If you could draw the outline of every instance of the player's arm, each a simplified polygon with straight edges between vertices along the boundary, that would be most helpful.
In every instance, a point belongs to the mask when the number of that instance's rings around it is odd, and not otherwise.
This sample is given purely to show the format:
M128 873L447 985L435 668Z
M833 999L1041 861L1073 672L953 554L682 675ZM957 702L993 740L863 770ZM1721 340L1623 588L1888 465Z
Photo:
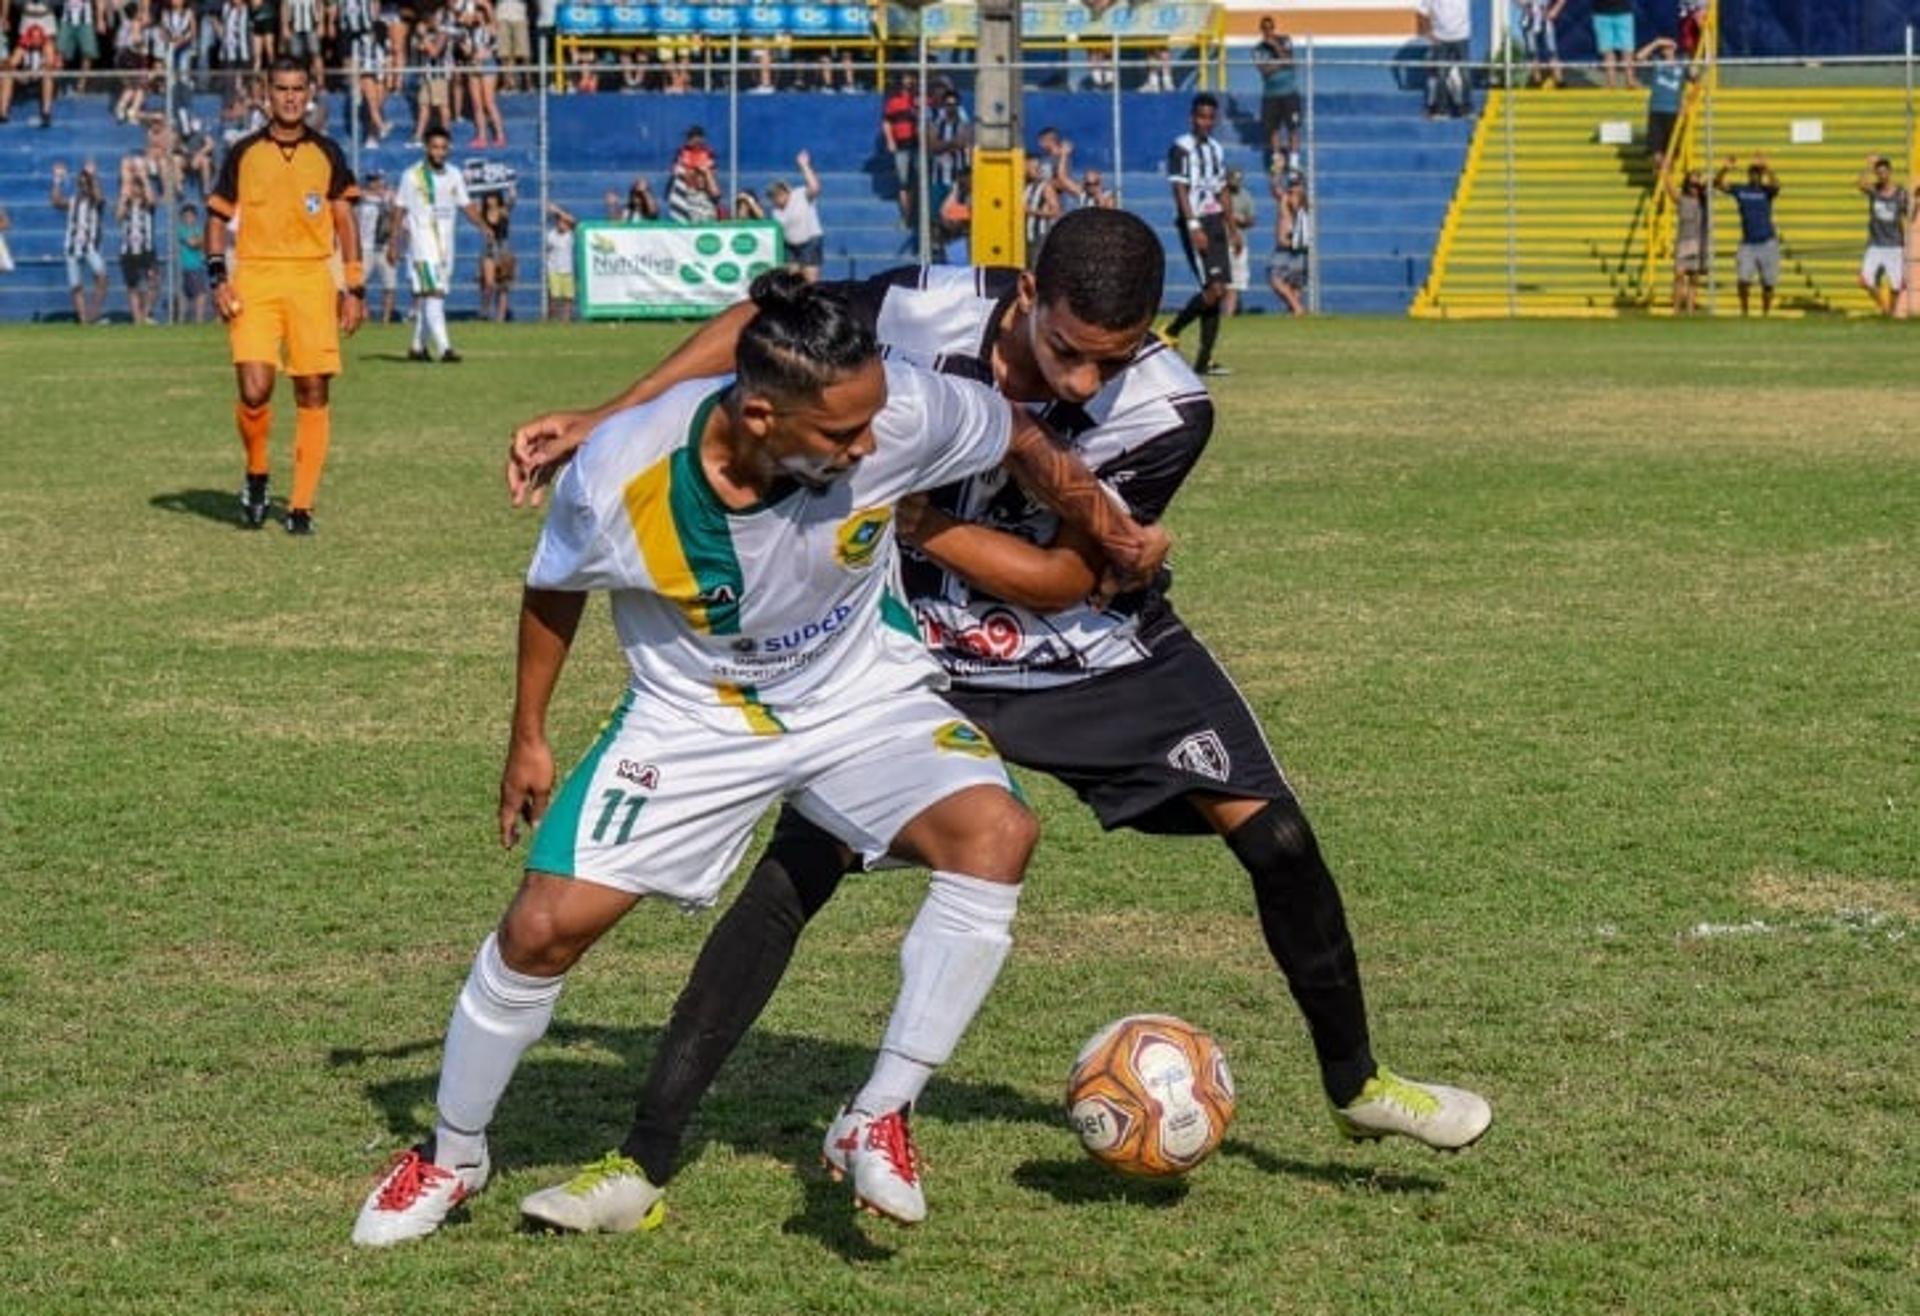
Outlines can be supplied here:
M352 202L346 194L332 200L329 204L344 271L346 287L341 297L338 312L341 331L350 336L364 323L366 313L364 256L360 247L358 227L353 214Z
M1014 416L1012 431L1003 464L1029 495L1053 510L1067 527L1074 528L1095 544L1111 566L1118 589L1136 588L1149 583L1164 561L1170 543L1165 531L1157 526L1141 526L1078 457L1054 441L1042 425L1020 408L1008 404Z
M664 360L616 396L588 411L551 411L521 425L513 435L506 469L507 483L514 506L539 502L539 487L573 453L598 424L616 412L654 399L676 384L689 380L728 373L733 369L739 336L757 312L752 301L741 301L705 323Z
M544 816L554 788L555 770L546 730L548 708L575 635L588 596L584 593L528 588L524 591L520 617L515 699L508 748L500 788L499 815L500 841L508 849L518 841L522 821L530 825Z
M946 571L965 580L970 586L1003 601L1042 612L1060 611L1091 596L1099 584L1102 561L1097 547L1083 535L1066 529L1049 545L1036 545L1013 534L957 519L929 505L922 495L903 501L896 513L898 534Z

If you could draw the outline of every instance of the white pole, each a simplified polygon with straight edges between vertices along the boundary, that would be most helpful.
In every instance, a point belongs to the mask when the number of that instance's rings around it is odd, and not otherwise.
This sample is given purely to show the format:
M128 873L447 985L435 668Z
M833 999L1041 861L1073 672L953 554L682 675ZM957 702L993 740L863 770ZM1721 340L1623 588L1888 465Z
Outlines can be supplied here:
M1321 219L1317 190L1311 182L1311 176L1302 171L1309 208L1309 244L1307 252L1308 306L1311 313L1320 314L1322 306L1322 277L1319 236ZM1316 45L1313 37L1306 38L1305 91L1306 110L1305 121L1308 162L1317 174L1319 160L1315 145L1315 125ZM1298 161L1289 161L1290 167L1299 168Z
M548 282L546 274L546 233L549 222L550 190L549 184L548 133L548 43L544 39L537 44L537 119L536 166L539 201L538 231L540 235L539 278L540 317L543 322L549 318L550 312Z
M169 257L167 279L169 314L170 322L183 321L180 304L180 251L178 206L180 197L169 181L170 174L162 174L162 201L157 213L165 217ZM175 110L174 64L170 57L166 64L166 110L170 130L179 137L182 128Z
M1122 99L1120 67L1121 51L1119 32L1117 26L1111 33L1111 55L1109 67L1111 90L1111 125L1112 135L1110 176L1116 205L1124 206L1123 103Z
M927 105L929 84L928 47L923 18L917 42L918 92L916 100L916 173L917 217L919 262L923 265L932 263L932 236L930 206Z
M1514 114L1514 84L1511 43L1503 47L1504 76L1503 81L1503 129L1505 142L1506 262L1506 281L1507 307L1510 318L1517 314L1517 239L1516 156Z

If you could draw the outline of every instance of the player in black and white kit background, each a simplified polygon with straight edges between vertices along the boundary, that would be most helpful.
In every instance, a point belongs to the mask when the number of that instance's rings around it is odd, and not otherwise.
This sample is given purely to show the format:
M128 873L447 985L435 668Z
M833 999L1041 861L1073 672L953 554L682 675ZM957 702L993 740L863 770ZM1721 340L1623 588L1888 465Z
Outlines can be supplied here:
M1101 574L1100 558L1015 487L994 475L949 486L900 513L908 595L922 631L954 682L946 697L988 735L1006 760L1053 775L1076 791L1108 828L1221 836L1252 878L1264 936L1307 1021L1337 1122L1352 1137L1399 1133L1442 1149L1467 1145L1485 1132L1492 1110L1474 1093L1400 1079L1373 1060L1357 963L1336 884L1256 719L1230 678L1171 608L1168 576L1101 609L1088 604ZM891 358L992 383L1049 423L1143 524L1159 519L1203 451L1213 431L1213 404L1190 368L1147 333L1162 289L1162 250L1147 224L1126 212L1087 208L1057 222L1035 270L906 267L845 288ZM852 864L850 852L796 815L783 814L769 849L707 941L652 1064L634 1125L621 1149L657 1185L672 1173L686 1122L723 1062L770 998L804 927ZM611 407L728 360L744 317L729 311ZM531 436L573 431L566 417L544 417L521 428L514 450L521 481L542 444ZM910 1085L917 1057L891 1057Z
M1227 169L1223 147L1212 137L1218 114L1218 100L1210 93L1200 93L1191 102L1190 131L1175 138L1168 155L1168 177L1173 194L1181 244L1200 288L1167 327L1164 337L1171 344L1192 321L1199 320L1201 337L1193 368L1201 375L1222 375L1230 373L1213 359L1221 319L1220 304L1231 281L1230 246L1224 199Z

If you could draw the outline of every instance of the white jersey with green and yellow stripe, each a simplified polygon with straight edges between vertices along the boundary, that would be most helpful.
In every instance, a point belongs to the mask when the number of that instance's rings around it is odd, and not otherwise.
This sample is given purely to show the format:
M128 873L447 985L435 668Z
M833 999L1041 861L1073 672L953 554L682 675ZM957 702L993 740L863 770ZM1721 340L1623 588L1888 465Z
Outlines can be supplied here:
M558 481L527 579L529 587L564 591L609 590L615 627L637 691L668 700L715 728L771 734L818 723L878 696L918 687L945 688L946 674L927 652L900 588L892 508L908 494L933 489L996 465L1005 455L1013 422L1009 403L981 384L889 362L886 403L874 419L875 451L845 476L820 490L795 485L746 510L728 509L714 493L699 458L699 437L732 382L730 377L689 381L649 403L619 412L597 427Z
M393 201L393 208L401 212L408 244L408 259L450 269L454 259L456 218L471 201L462 170L449 164L436 172L424 159L404 171Z

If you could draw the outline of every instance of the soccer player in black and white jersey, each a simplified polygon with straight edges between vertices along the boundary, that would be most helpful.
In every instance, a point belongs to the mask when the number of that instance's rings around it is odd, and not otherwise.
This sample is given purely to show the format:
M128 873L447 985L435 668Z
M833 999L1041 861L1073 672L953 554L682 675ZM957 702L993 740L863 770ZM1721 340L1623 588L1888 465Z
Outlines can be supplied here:
M100 249L106 198L94 161L85 161L76 177L71 195L66 193L67 166L58 162L53 166L50 205L64 213L63 253L75 317L79 323L90 323L103 313L107 295L107 271ZM85 285L90 274L95 290L90 312Z
M990 476L947 487L901 516L900 531L913 545L905 584L924 635L954 681L947 697L986 732L1006 760L1049 773L1074 789L1108 828L1220 836L1251 877L1265 941L1306 1018L1337 1125L1353 1139L1400 1134L1444 1150L1468 1146L1488 1128L1492 1109L1475 1093L1402 1079L1373 1060L1357 963L1338 891L1304 815L1244 697L1168 602L1165 576L1149 590L1091 605L1104 568L1098 554L1004 479ZM847 288L890 357L990 382L1048 422L1143 524L1160 518L1210 439L1214 411L1201 380L1148 332L1164 282L1162 250L1148 225L1126 212L1088 207L1058 221L1031 275L1007 269L905 268ZM783 816L770 848L706 943L651 1066L634 1126L621 1149L629 1178L665 1183L693 1108L772 993L806 923L829 898L852 859L847 850L794 816ZM828 1165L848 1169L851 1152L893 1147L893 1158L860 1155L852 1166L857 1201L905 1222L923 1218L926 1208L905 1117L939 1055L915 1054L890 1034L879 1067L828 1130ZM609 407L631 405L692 374L725 369L750 310L725 312ZM516 434L508 478L516 502L584 436L598 413L558 413L529 422ZM606 1181L589 1176L530 1198L528 1211L561 1228L599 1229L614 1217Z
M1200 349L1193 366L1200 375L1222 375L1230 373L1213 358L1222 316L1220 305L1231 282L1230 241L1225 212L1226 166L1224 150L1212 135L1218 114L1218 101L1210 92L1195 95L1190 110L1190 131L1176 137L1168 153L1168 176L1174 197L1180 241L1200 288L1166 328L1164 337L1171 343L1196 319L1200 325Z

